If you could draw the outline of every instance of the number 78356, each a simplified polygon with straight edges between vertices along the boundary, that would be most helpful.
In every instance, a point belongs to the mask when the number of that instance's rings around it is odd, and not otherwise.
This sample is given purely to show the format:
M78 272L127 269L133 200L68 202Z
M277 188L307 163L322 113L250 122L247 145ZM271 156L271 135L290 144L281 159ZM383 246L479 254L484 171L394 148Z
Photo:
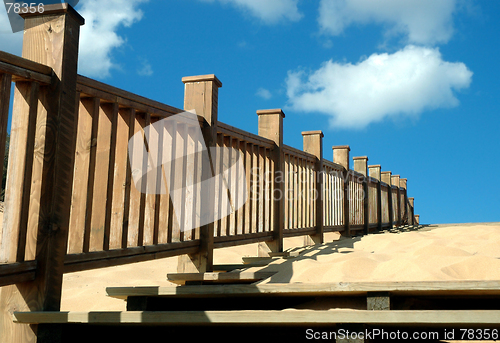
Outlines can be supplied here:
M42 13L44 12L44 4L42 3L37 4L37 3L6 3L7 9L7 13L10 14L12 10L16 14L37 13L35 12Z

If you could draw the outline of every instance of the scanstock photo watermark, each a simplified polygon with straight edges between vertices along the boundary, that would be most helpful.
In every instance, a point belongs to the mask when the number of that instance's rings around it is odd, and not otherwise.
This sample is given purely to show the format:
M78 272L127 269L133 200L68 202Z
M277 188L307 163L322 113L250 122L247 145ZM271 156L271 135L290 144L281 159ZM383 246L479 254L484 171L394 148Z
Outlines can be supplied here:
M213 222L223 218L236 211L244 205L248 197L245 183L238 181L246 179L243 163L238 150L228 147L211 147L207 148L197 115L192 111L178 114L158 121L144 128L144 132L138 131L128 142L129 157L134 184L139 191L146 194L166 194L168 189L181 232L187 231ZM223 167L221 173L215 174L214 169L215 162L211 156L233 156L234 158L223 161ZM219 206L215 206L215 197L217 193Z
M129 160L134 184L137 190L145 194L169 194L181 232L188 231L224 218L243 207L247 201L291 201L295 199L307 199L313 201L325 197L313 185L319 177L326 178L335 178L338 182L351 183L359 185L347 193L349 200L362 201L366 195L361 184L364 180L364 175L333 171L329 173L317 173L312 170L290 170L288 174L268 168L256 167L245 169L243 153L236 148L223 146L215 147L207 147L198 117L193 110L174 115L156 122L135 133L128 143ZM344 191L328 195L330 200L343 201ZM290 185L285 187L274 187L279 183ZM293 179L297 181L292 186L289 181ZM298 185L305 182L310 186Z
M29 2L31 1L4 0L5 9L9 20L12 31L14 33L24 30L24 20L22 17L23 15L27 15L35 13L44 13L46 6L60 4L63 2L57 0L37 1ZM79 0L67 0L63 1L74 7L78 4Z
M348 341L365 340L400 341L439 341L458 340L462 341L473 340L492 340L496 341L500 338L499 329L483 328L436 328L435 330L414 328L415 329L381 328L367 328L363 330L353 330L341 328L341 329L329 331L309 328L305 330L305 336L306 340L319 341L327 341L344 340Z

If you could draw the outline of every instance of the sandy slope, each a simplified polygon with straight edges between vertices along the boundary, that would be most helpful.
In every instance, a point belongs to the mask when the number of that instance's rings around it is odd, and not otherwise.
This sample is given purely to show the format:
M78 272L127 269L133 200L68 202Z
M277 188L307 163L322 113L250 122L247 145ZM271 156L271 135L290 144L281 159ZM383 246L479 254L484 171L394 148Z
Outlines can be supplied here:
M330 234L327 243L320 245L298 248L292 246L302 246L303 238L287 239L285 248L301 252L298 257L278 260L264 268L278 272L265 282L279 283L288 282L315 283L324 282L381 281L479 280L500 280L500 224L471 224L438 227L415 231L384 233L339 240L337 234ZM125 310L125 302L105 297L105 286L169 285L165 273L176 272L177 257L164 259L110 268L67 274L64 278L62 310ZM257 245L250 245L215 250L215 264L230 263L241 263L241 256L255 256L257 252Z

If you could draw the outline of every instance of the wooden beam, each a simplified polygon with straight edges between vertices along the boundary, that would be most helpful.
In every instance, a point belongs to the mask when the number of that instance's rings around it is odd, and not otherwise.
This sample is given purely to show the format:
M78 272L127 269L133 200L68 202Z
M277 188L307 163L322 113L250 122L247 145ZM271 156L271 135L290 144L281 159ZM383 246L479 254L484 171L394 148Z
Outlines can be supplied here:
M392 229L394 225L393 217L394 207L392 199L393 199L392 194L392 176L391 178L392 172L390 171L383 171L385 172L381 172L381 181L387 184L388 186L388 204L389 224L389 228Z
M316 157L314 174L316 175L316 181L313 186L314 194L315 212L315 227L316 231L314 235L306 236L306 239L310 238L314 244L322 244L324 241L324 223L323 190L324 186L323 159L323 139L324 135L322 131L308 131L306 132L302 132L303 138L303 150L308 153L312 154ZM313 199L313 192L308 192L306 195L312 203Z
M172 312L156 311L152 312L144 311L110 312L14 312L12 318L15 323L33 324L48 323L113 324L140 324L175 325L184 324L188 325L211 324L280 324L297 325L358 323L376 325L374 324L409 325L466 325L470 324L493 325L500 325L500 311L496 310L450 311L445 310L437 311L376 311L354 310L329 310L325 311L309 310L272 310L268 311L252 310L244 311L178 311Z
M187 283L197 282L210 283L251 283L269 278L276 273L274 272L267 272L264 271L260 272L220 272L198 273L179 273L167 274L167 280L178 285L184 285Z
M35 279L36 265L36 261L29 261L27 262L4 264L0 265L0 287L29 281L33 281Z
M184 77L182 80L185 85L184 104L184 110L187 111L195 110L197 115L203 117L204 121L202 125L202 130L209 157L209 161L202 159L202 164L197 172L201 172L203 181L214 177L214 168L215 160L212 161L210 148L215 147L217 139L218 107L218 92L222 84L214 74L207 75ZM213 271L214 227L214 222L203 225L199 228L200 244L200 249L196 254L184 255L180 256L178 262L178 272L208 272ZM200 213L201 217L207 217L215 213L215 208L207 208L207 204L212 204L215 197L215 190L211 188L201 191L201 199L197 199L204 205L201 208L204 213Z
M154 296L177 297L193 297L257 295L266 295L273 296L277 295L300 296L306 295L323 296L330 296L365 295L369 292L389 292L393 295L401 294L410 295L500 295L500 281L429 281L425 282L359 282L349 283L345 282L337 283L302 284L277 284L240 285L196 286L172 287L106 287L107 296L122 298L129 296ZM240 265L245 268L248 265Z
M133 103L143 104L147 108L141 109L145 112L156 112L148 110L147 107L159 110L164 116L168 115L177 114L182 112L182 110L135 94L126 91L80 75L77 75L77 82L79 85L88 87L114 96L113 102L121 103L121 100L127 100Z
M258 129L259 136L273 140L275 144L271 152L274 165L274 173L272 173L273 196L268 199L264 196L264 201L273 201L272 225L273 231L273 240L259 244L258 252L259 256L266 256L270 252L283 252L283 239L285 208L285 188L284 177L285 173L283 155L283 120L285 116L284 112L280 109L271 109L269 110L258 110L257 115L259 116ZM260 171L261 180L264 177L262 167ZM268 218L264 214L264 219Z
M45 122L36 124L44 128L37 139L37 150L43 151L39 159L41 163L40 194L39 205L30 208L29 218L36 218L36 237L35 252L37 263L36 280L7 287L2 290L0 302L0 342L21 342L36 341L36 327L12 324L11 314L15 310L23 310L44 311L59 310L61 299L64 259L67 249L67 241L69 228L73 174L76 141L75 130L77 122L76 93L76 84L78 56L78 46L80 27L83 23L82 19L68 4L60 4L54 7L46 7L44 13L35 13L25 19L25 28L23 38L23 57L36 63L46 65L52 69L57 77L50 92L41 92L39 104L47 112ZM8 169L23 175L24 162ZM6 214L10 211L16 211L16 203L13 208L7 201ZM16 141L18 150L27 141ZM14 111L13 123L21 114ZM19 198L24 189L17 189Z
M52 68L47 65L35 62L31 60L21 57L2 51L0 51L0 62L11 65L16 66L23 69L27 69L47 76L52 76Z

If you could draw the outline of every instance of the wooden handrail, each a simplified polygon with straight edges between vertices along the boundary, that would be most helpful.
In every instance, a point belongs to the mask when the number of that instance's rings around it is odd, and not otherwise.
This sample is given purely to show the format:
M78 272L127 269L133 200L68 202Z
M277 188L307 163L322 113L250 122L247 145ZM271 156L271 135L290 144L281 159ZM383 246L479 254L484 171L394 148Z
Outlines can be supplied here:
M218 122L217 128L218 132L241 139L253 144L270 149L274 147L274 142L271 140L251 133L221 122Z
M77 90L85 97L96 97L109 102L114 102L124 107L131 107L136 109L136 110L149 113L154 116L165 117L183 112L183 110L132 93L112 86L86 77L78 74L77 81Z
M287 145L283 145L283 152L292 156L300 158L310 162L315 162L317 158L313 155L298 149L292 147Z
M23 69L31 71L48 76L51 76L53 71L51 67L30 60L14 55L10 54L6 52L0 51L0 61Z

